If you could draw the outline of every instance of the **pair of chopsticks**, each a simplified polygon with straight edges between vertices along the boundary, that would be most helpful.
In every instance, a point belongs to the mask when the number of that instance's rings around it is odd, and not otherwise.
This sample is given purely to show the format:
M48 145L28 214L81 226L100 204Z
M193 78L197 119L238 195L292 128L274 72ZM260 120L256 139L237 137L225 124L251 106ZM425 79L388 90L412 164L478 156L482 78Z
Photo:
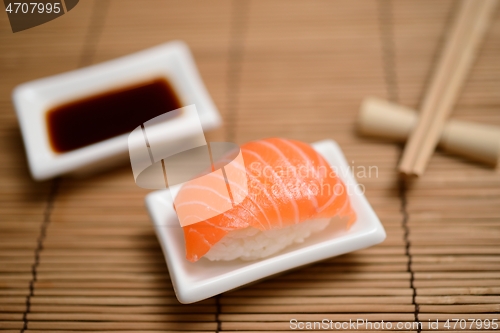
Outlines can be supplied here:
M440 57L437 69L432 78L430 86L425 95L417 125L411 133L408 140L398 169L403 173L409 175L421 175L424 171L432 153L436 147L444 127L446 120L453 108L458 95L463 85L477 53L480 44L485 34L498 1L494 0L462 0L458 14L452 26L443 51Z

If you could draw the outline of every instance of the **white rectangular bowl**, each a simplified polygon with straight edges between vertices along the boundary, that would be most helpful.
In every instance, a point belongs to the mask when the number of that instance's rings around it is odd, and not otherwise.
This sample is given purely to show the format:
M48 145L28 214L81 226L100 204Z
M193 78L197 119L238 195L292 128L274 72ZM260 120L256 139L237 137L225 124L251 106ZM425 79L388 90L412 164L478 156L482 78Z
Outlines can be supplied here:
M141 82L153 78L165 78L171 85L183 106L195 103L204 132L221 124L220 116L202 81L188 47L183 42L174 41L106 62L57 75L33 81L17 86L13 93L13 100L19 121L25 146L31 173L34 179L43 180L69 173L83 173L123 161L128 157L127 133L75 150L63 153L54 152L50 144L45 114L53 107L85 97ZM165 130L169 131L169 124L165 123Z
M158 191L150 193L145 200L151 218L154 224L156 233L163 251L177 298L182 303L193 303L272 275L321 260L336 256L371 246L381 242L386 238L385 230L362 192L354 190L358 185L349 171L349 166L339 146L333 140L324 140L313 144L314 149L324 156L331 166L336 168L346 187L351 189L352 194L350 198L352 206L357 215L357 220L349 230L339 228L333 223L320 233L312 235L302 243L293 245L270 257L255 261L244 261L240 260L212 262L204 258L195 263L189 262L185 257L185 248L184 235L173 207L172 200L168 191ZM171 189L174 196L180 187Z

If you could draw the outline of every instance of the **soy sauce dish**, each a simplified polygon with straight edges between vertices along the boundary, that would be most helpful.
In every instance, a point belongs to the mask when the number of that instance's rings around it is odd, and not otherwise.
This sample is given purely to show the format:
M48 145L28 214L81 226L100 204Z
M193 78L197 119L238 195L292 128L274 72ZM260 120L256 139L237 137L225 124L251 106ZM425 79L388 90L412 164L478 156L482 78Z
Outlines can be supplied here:
M182 42L174 41L103 63L22 84L16 87L13 93L13 100L20 125L32 177L36 180L43 180L66 174L86 173L121 163L128 158L127 137L132 130L143 123L159 115L195 103L204 132L217 127L221 124L220 116L202 81L187 45ZM183 122L174 118L163 124L163 130L168 131ZM175 117L180 118L184 115L180 113Z

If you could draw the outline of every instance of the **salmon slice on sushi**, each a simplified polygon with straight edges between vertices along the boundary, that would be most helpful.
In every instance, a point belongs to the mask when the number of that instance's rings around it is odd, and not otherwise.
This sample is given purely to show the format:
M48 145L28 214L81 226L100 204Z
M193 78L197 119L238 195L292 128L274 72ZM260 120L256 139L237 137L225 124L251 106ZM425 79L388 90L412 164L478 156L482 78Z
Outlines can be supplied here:
M271 138L247 143L241 146L241 153L243 157L248 193L238 204L233 204L231 208L213 217L183 227L185 239L187 260L195 262L204 257L210 260L255 260L270 256L293 244L302 242L308 237L325 229L334 217L339 217L349 226L356 221L356 215L350 204L348 192L343 182L323 157L309 145L299 141L276 138ZM194 210L213 210L213 200L231 200L222 196L210 186L191 186L187 184L180 189L176 199L176 205L190 206Z

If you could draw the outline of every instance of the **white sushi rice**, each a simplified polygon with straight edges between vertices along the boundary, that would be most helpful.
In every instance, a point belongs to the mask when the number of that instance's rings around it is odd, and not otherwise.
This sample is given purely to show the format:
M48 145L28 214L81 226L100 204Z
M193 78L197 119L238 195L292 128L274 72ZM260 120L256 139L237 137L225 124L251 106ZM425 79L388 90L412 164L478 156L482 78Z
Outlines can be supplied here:
M323 230L329 225L330 218L318 219L306 221L301 223L282 228L263 231L252 227L233 231L229 233L220 241L212 247L204 257L212 261L241 259L244 260L254 260L267 257L276 253L288 246L294 243L301 243L312 234Z

